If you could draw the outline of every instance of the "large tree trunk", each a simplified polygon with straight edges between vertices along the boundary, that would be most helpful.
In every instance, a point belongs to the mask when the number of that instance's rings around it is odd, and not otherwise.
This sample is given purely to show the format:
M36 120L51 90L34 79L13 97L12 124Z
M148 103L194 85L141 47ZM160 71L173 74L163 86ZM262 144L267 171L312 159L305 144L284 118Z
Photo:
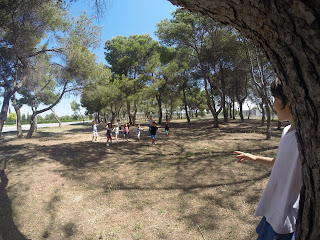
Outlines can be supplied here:
M256 45L262 47L275 69L279 77L284 83L284 89L291 105L291 109L296 126L299 149L303 171L303 183L298 220L296 239L315 240L320 239L320 139L320 39L320 6L319 1L286 0L278 1L224 0L170 0L173 4L178 4L196 12L200 12L226 24L231 25L236 28L243 34L254 41Z

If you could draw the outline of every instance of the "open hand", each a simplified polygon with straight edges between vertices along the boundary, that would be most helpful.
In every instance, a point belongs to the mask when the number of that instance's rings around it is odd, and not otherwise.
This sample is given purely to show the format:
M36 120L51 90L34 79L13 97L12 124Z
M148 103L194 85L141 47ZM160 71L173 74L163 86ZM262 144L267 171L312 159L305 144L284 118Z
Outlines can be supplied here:
M250 161L254 161L256 160L256 156L252 154L246 153L239 151L234 151L235 154L237 154L236 158L238 158L238 163L242 163L245 160Z

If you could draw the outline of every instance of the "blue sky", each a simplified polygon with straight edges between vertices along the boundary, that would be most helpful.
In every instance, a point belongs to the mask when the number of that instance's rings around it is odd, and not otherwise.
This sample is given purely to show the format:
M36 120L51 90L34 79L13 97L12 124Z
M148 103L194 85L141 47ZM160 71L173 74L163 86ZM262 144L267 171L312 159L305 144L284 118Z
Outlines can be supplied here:
M102 44L100 48L96 53L98 56L99 61L106 63L104 59L104 45L105 41L120 35L125 36L129 36L135 34L148 34L155 39L157 39L154 33L157 23L166 18L171 18L171 13L177 8L168 1L164 0L105 0L108 4L102 20L96 24L102 27ZM76 17L80 11L87 9L84 5L88 2L94 2L91 0L77 0L79 1L73 4L71 13ZM91 10L87 11L88 15L95 13Z
M148 34L156 40L157 39L154 33L156 29L156 24L165 18L171 19L171 13L177 8L166 0L105 0L107 3L107 7L102 19L95 24L102 27L101 44L100 48L94 51L96 53L98 62L102 62L106 64L104 57L104 45L105 41L110 39L119 35L128 36L135 34L139 35L142 34ZM56 113L60 116L73 114L69 103L75 100L80 104L80 96L69 95L64 97L60 103L56 107ZM94 13L94 10L90 4L92 4L93 0L78 0L72 4L70 11L73 16L78 16L80 11L86 11L89 16ZM23 107L22 114L27 112L32 113L29 107ZM51 111L43 114L41 115L51 114ZM84 114L84 109L81 110Z

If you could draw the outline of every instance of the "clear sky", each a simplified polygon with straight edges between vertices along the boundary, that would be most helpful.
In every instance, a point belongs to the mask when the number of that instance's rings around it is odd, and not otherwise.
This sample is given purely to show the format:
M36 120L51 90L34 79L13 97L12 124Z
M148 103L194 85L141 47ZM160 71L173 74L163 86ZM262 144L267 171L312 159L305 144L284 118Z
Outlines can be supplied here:
M97 25L102 26L102 44L100 48L96 53L98 55L99 61L106 63L104 59L104 45L105 41L117 36L129 36L135 34L139 35L142 34L148 34L155 39L157 39L154 33L156 29L156 24L162 20L167 18L171 18L171 13L177 8L166 0L104 0L108 3L103 17ZM76 16L82 11L88 9L85 3L92 2L94 0L77 0L79 1L73 4L71 13ZM86 12L89 14L95 13L91 9Z
M139 35L142 34L148 34L156 40L157 39L154 33L156 29L156 24L165 18L171 19L171 13L177 8L166 0L104 0L107 4L103 17L95 24L102 27L101 44L100 48L94 51L97 55L98 61L106 64L104 57L104 45L105 41L110 39L119 35L128 36L135 34ZM60 103L56 107L56 112L58 116L67 115L71 115L72 111L69 103L75 99L80 104L80 96L69 95L64 97ZM92 5L93 0L77 0L77 2L72 3L70 10L72 15L78 16L80 11L87 11L88 16L94 13ZM23 107L22 114L26 113L27 110L31 114L31 108ZM47 112L41 115L51 114L51 112ZM84 109L81 110L84 114ZM10 109L14 111L13 108Z

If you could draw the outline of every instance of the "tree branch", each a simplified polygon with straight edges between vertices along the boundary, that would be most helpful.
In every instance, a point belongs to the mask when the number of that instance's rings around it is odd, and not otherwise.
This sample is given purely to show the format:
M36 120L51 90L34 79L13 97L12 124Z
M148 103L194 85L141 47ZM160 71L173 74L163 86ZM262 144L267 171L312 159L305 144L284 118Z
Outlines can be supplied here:
M28 58L33 57L46 52L57 52L62 53L63 51L63 49L61 48L52 48L50 49L44 49L37 52L33 54L28 55Z
M58 104L66 92L66 88L68 83L70 82L67 80L64 85L63 88L62 92L58 99L57 99L55 103L54 103L50 106L41 110L36 111L36 113L37 115L52 109L54 106Z

